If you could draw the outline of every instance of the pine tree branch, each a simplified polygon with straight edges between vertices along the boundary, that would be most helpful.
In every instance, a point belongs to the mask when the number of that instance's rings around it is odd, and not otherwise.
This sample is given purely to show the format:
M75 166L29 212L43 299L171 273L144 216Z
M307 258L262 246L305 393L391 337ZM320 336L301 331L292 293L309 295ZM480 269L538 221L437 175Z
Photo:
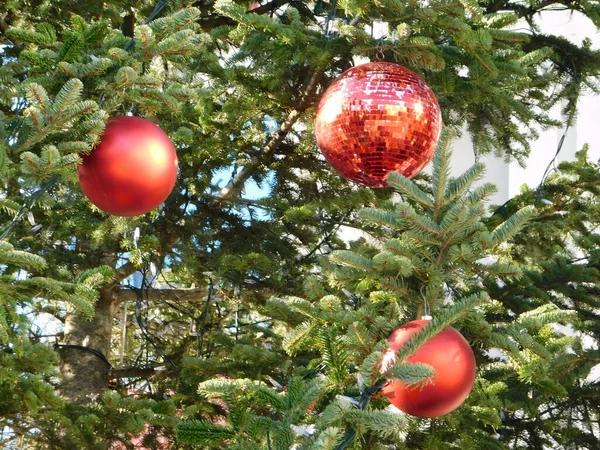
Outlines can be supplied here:
M433 169L432 186L434 201L433 220L438 223L440 212L444 205L444 195L447 189L449 173L449 160L451 156L450 146L452 138L452 129L444 129L440 141L440 148L436 152L433 159Z
M232 18L220 15L211 14L207 16L203 16L198 22L204 31L209 32L214 29L225 25L228 26L235 26L239 24ZM258 6L251 10L246 11L247 14L256 14L260 15L267 14L287 4L292 3L292 0L274 0L266 4ZM199 8L206 8L205 2L196 2L191 6L195 6Z
M312 100L325 69L318 69L311 78L303 94L299 105L293 109L285 120L280 126L272 139L267 144L259 155L253 157L250 161L220 192L215 198L218 203L229 200L236 192L240 191L247 180L264 164L268 164L275 154L278 147L284 140L302 114L312 103Z
M366 388L361 395L358 406L360 410L365 410L369 403L372 396L379 392L384 386L387 381L386 379L380 379L372 386ZM356 430L353 428L348 428L341 442L335 448L335 450L342 450L346 449L348 445L352 443L356 435Z
M269 13L273 10L292 2L291 0L274 0L266 4L258 6L253 9L247 12L258 14L262 14Z
M143 290L145 298L152 302L170 301L194 303L206 301L208 297L209 291L208 287L190 288L173 289L175 288L160 289L152 288ZM125 287L120 287L117 291L117 304L130 301L135 302L138 298L138 290ZM253 289L249 286L245 288L245 292L259 292L267 296L275 293L260 287ZM213 297L212 302L219 302L218 298Z
M144 296L148 298L151 301L167 301L190 302L197 302L206 300L208 293L208 287L193 289L144 289ZM117 303L121 303L129 301L136 301L138 298L138 294L135 289L123 288L119 288L117 296Z

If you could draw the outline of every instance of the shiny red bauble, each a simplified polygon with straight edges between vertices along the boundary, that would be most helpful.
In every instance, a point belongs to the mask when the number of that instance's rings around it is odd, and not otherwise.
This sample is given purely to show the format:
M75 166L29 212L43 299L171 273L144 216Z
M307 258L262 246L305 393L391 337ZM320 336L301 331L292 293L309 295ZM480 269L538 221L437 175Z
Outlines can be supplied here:
M151 121L139 117L125 116L110 119L98 145L89 154L84 156L82 164L78 168L79 183L86 197L99 208L108 213L119 216L134 216L144 214L159 206L168 197L174 186L177 178L178 162L175 148L166 133Z
M397 64L382 62L374 62L353 67L342 74L324 93L319 104L314 125L316 140L327 161L343 176L357 183L371 187L386 187L385 178L390 171L397 171L410 178L421 171L431 160L439 139L442 123L439 105L432 90L420 77L408 69Z
M420 347L414 354L407 358L404 362L419 363L424 363L432 366L436 373L431 384L424 386L415 385L408 387L402 382L398 380L390 380L382 391L392 404L407 414L423 418L433 418L449 413L461 405L468 396L474 384L476 373L476 366L473 351L464 337L455 328L448 327ZM417 320L408 323L393 332L388 339L391 344L391 351L396 352L417 332L429 322L425 320Z

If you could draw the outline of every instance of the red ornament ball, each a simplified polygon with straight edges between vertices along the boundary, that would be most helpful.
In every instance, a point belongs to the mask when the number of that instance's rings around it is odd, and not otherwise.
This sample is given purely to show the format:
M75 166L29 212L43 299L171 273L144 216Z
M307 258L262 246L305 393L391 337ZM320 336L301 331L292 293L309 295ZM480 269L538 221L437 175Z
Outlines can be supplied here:
M383 388L382 392L392 404L407 414L423 418L433 418L449 413L461 405L471 392L476 376L476 366L473 352L468 342L457 330L451 327L446 327L443 331L432 338L404 361L414 363L424 363L433 367L436 373L432 383L423 387L416 385L407 387L404 383L398 380L392 380ZM425 320L417 320L408 323L393 332L388 339L391 344L392 360L398 350L417 332L429 322Z
M342 74L325 92L319 104L314 125L317 143L329 164L343 176L357 183L371 187L386 187L385 178L390 171L397 171L410 178L421 171L432 158L440 135L442 123L439 105L432 90L418 75L406 68L396 64L384 62L374 62L353 67Z
M84 156L82 164L78 168L79 183L86 197L99 208L108 213L119 216L134 216L144 214L159 206L168 197L174 186L177 178L178 162L175 148L165 132L152 122L143 118L131 116L110 118L98 145L89 154Z

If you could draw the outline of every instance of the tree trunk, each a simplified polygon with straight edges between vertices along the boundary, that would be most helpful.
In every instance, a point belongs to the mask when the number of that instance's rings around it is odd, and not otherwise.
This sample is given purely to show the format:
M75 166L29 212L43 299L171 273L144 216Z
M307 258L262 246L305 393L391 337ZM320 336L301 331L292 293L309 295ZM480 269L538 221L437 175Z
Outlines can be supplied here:
M60 349L61 362L60 369L62 376L60 387L61 394L68 402L79 404L87 403L103 393L108 387L110 364L107 359L110 350L112 322L116 307L116 294L113 289L102 291L96 305L95 315L92 320L87 320L70 309L65 320L65 333L64 342Z

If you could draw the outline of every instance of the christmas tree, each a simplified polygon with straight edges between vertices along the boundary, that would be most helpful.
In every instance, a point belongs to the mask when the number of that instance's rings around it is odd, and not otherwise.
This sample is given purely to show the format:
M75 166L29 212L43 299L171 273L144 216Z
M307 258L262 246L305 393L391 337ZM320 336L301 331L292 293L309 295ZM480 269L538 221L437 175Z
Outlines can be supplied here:
M0 11L0 264L2 279L0 295L0 442L7 448L80 449L165 448L309 449L380 448L598 448L596 381L587 379L598 355L598 165L588 161L584 148L576 161L565 163L536 190L527 190L490 213L485 202L493 190L480 163L455 178L449 175L451 138L465 122L477 154L495 152L523 163L539 128L559 125L547 112L560 103L573 121L581 93L596 86L600 58L588 41L579 46L560 36L543 34L536 26L536 15L552 7L564 7L600 23L595 2L409 2L187 1L25 2L8 0ZM320 95L345 69L366 60L399 63L420 75L436 94L446 129L433 160L431 173L409 179L391 172L386 189L365 189L343 179L327 164L316 146L312 124ZM110 117L141 116L161 127L175 147L179 166L176 184L164 203L146 214L132 217L112 216L86 199L78 184L78 164L101 143ZM450 324L460 331L473 350L478 368L474 387L462 406L445 415L427 420L397 412L380 390L393 378L424 391L439 375L430 365L405 363L406 359ZM391 331L430 312L434 320L397 352L395 364L383 364ZM361 229L363 238L349 243L339 233L341 226ZM128 165L120 170L144 180L144 168ZM386 24L385 36L374 35L375 24Z

